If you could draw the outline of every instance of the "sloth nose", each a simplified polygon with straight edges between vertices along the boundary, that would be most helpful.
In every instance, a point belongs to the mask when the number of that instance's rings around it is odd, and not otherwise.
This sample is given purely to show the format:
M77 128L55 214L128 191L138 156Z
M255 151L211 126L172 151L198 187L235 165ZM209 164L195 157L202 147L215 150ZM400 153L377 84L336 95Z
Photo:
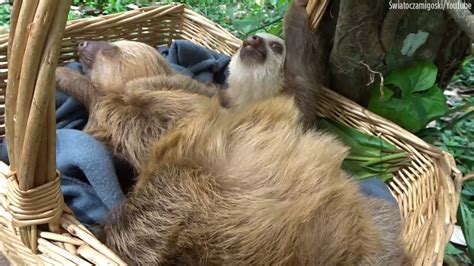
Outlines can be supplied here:
M255 48L257 48L262 44L262 40L259 36L255 35L247 38L243 43L244 46L248 46L249 45Z
M78 46L78 50L80 51L86 48L88 44L88 42L86 41L82 41L80 42L79 42Z

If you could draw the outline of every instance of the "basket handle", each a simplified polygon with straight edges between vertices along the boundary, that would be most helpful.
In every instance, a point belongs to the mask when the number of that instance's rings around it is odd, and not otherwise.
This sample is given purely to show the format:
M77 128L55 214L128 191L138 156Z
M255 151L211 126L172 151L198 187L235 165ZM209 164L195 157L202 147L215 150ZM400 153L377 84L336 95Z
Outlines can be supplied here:
M8 57L9 67L6 94L6 134L11 171L9 190L9 208L14 218L14 225L20 227L20 234L24 244L35 252L37 243L37 225L47 223L54 232L59 230L59 217L64 206L61 193L58 185L59 177L56 171L55 144L55 103L54 99L55 79L55 69L58 61L61 44L71 0L30 0L26 1L16 0L13 7L8 47ZM32 212L37 206L38 202L43 203L41 212ZM45 201L52 203L44 205ZM36 200L45 195L41 200Z

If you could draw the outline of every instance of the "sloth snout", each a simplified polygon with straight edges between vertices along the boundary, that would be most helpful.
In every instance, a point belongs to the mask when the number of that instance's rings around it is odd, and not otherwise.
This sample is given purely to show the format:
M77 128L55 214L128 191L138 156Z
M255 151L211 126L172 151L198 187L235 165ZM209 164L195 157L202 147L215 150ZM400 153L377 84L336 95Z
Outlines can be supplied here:
M257 62L262 63L266 60L267 51L264 38L263 38L259 36L255 35L249 37L243 41L242 48L240 52L240 57L244 62L248 60L252 62Z
M259 36L255 35L253 36L251 36L246 39L243 44L245 46L249 46L249 45L255 48L256 48L260 47L263 42L261 38Z

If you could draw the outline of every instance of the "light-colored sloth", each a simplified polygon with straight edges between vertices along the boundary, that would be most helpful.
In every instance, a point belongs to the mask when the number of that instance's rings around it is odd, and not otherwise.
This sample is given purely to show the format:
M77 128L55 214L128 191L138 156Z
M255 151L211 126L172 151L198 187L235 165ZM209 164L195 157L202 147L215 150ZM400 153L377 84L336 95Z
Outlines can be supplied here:
M123 87L105 90L100 80L112 77L90 74L110 64L123 64L114 75L128 69L118 52L109 57L101 50L114 45L122 49L120 45L107 43L94 54L103 59L99 66L95 61L90 68L89 77L81 76L69 70L60 68L57 72L59 84L88 107L91 116L86 130L107 144L139 170L138 183L123 204L114 212L110 221L105 227L103 239L108 246L130 264L155 265L409 265L409 259L400 241L400 218L395 208L380 200L364 198L357 185L340 167L349 150L333 136L306 128L314 118L314 105L318 87L317 66L314 59L316 38L309 28L305 6L307 1L294 1L285 15L286 49L279 40L262 35L247 40L233 58L229 90L218 97L208 97L219 93L207 85L189 80L184 82L173 74L166 74L170 79L144 76L142 80L122 80ZM227 103L232 108L222 108L220 101ZM145 51L130 49L131 54ZM266 86L274 82L275 86Z

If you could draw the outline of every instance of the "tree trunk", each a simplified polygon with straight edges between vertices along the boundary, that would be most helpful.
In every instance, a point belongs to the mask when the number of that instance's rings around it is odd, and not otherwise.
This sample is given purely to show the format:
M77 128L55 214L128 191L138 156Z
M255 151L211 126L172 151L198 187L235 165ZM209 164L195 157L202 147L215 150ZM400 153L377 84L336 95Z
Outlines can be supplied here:
M319 27L322 41L321 46L326 73L325 78L325 85L360 104L366 107L372 90L380 86L380 79L375 74L375 81L371 82L374 77L373 71L386 75L390 71L426 61L434 62L438 68L437 82L440 87L445 87L449 82L462 61L470 52L471 42L467 36L445 10L437 10L391 9L392 4L398 2L387 0L331 0ZM424 3L424 0L406 0L405 3L416 2Z

